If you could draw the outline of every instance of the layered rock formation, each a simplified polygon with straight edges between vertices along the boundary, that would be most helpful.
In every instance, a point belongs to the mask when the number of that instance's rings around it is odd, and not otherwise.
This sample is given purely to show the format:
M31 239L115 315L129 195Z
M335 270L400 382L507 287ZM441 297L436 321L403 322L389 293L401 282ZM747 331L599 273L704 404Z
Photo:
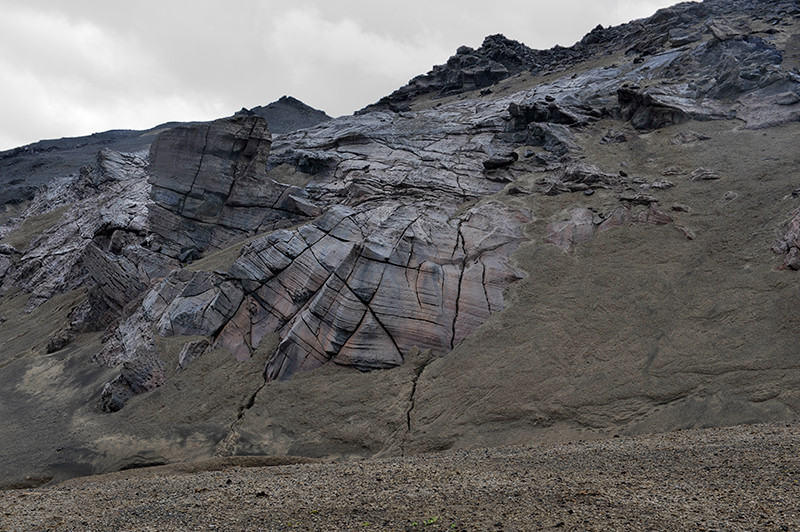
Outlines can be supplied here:
M684 80L673 74L690 73L698 79L688 87L697 96L727 97L740 95L744 90L771 85L774 92L782 94L776 101L790 102L793 98L773 85L779 78L770 76L775 73L782 79L798 80L789 72L780 72L772 67L781 63L780 54L759 35L776 35L780 24L790 25L792 17L799 15L796 1L774 1L759 3L746 0L731 0L724 2L685 3L661 10L652 17L609 28L598 26L572 47L566 48L557 46L549 50L532 50L523 44L500 35L488 36L477 50L464 46L443 65L438 65L425 75L415 77L405 86L361 111L366 112L379 109L409 110L413 100L423 95L444 96L487 87L516 74L557 74L583 62L621 52L639 64L647 57L688 46L695 48L680 61L667 65L672 71L668 77ZM745 21L758 21L763 29L756 30ZM636 75L627 79L637 83ZM713 37L712 41L705 40L708 35Z
M798 248L794 144L800 117L800 9L794 1L709 0L661 10L652 17L615 28L597 28L573 47L536 52L496 34L475 51L463 46L451 60L360 113L277 135L256 109L213 122L175 127L160 133L147 154L102 150L94 164L40 191L24 214L0 227L0 278L4 292L0 328L12 340L3 356L16 383L46 383L47 393L32 392L34 385L1 389L0 415L12 418L47 403L50 394L82 384L92 396L66 394L67 422L109 436L100 443L82 431L69 442L92 471L215 453L287 453L334 456L365 456L574 437L791 418L800 410L794 343L786 333L797 325L786 303L796 284ZM20 342L32 330L14 309L43 321L40 345L22 349ZM779 231L774 251L787 254L783 266L767 252Z
M79 177L56 181L38 195L26 211L25 222L13 222L4 228L12 234L23 234L28 240L2 279L2 291L7 292L22 289L30 294L28 308L34 307L58 294L88 285L97 287L105 296L104 300L118 311L147 287L153 279L165 274L175 263L149 249L147 202L150 190L145 173L146 162L141 156L102 149L98 153L96 166L83 166ZM39 233L27 234L25 223L34 218L49 218L56 224Z
M186 125L191 123L168 122L143 131L129 130L114 130L81 137L45 140L10 150L0 152L0 217L3 212L33 199L39 189L47 186L52 181L77 176L82 166L93 165L98 150L104 147L116 151L127 153L146 153L158 134L166 129ZM258 106L249 111L267 120L273 133L281 134L316 125L331 119L328 115L289 96L284 97L265 106Z
M146 294L142 307L121 325L98 358L110 364L126 364L121 378L105 388L103 409L116 411L133 390L144 390L163 383L163 364L158 356L153 336L203 336L206 340L185 345L182 365L207 349L225 345L237 360L247 360L265 336L278 332L282 341L264 369L266 380L287 378L297 370L312 369L328 362L365 370L399 366L411 350L428 349L443 355L503 305L502 291L520 275L506 261L525 238L521 229L529 214L495 203L483 203L459 212L463 203L501 190L502 184L483 175L483 163L496 148L492 135L454 121L439 131L433 129L436 113L407 118L407 135L395 136L396 119L381 113L368 120L344 120L276 140L269 161L265 158L269 145L261 118L240 115L206 125L175 129L161 135L151 148L150 179L153 187L150 220L159 252L186 262L244 235L268 232L242 248L238 259L225 271L173 272ZM304 189L270 179L267 166L285 167L290 160L303 167L296 154L325 162ZM266 231L277 226L292 225L322 211L326 214L293 230ZM451 152L462 151L460 164L450 165Z
M149 221L153 232L157 235L161 252L186 262L199 256L208 249L217 249L239 236L246 235L252 231L270 229L269 220L277 217L271 212L281 208L281 197L287 187L264 185L266 161L271 143L271 134L264 119L242 113L231 118L210 123L174 128L159 135L150 150L149 182L152 186L153 203L149 207Z

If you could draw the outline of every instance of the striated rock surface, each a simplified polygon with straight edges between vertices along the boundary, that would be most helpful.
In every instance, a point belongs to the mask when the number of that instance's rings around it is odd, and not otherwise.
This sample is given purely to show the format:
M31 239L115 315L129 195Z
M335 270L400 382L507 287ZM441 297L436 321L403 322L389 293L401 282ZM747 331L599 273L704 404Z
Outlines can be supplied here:
M150 249L147 225L147 206L150 189L145 176L146 161L140 155L119 153L103 148L98 154L96 166L83 167L80 176L54 182L36 197L24 214L25 219L44 218L58 223L38 234L30 235L25 249L1 278L3 291L21 288L30 294L29 309L59 294L90 284L96 285L103 294L105 303L118 311L147 287L152 279L168 272L174 262ZM24 224L17 232L25 232Z
M153 204L149 206L149 222L157 236L161 252L186 262L199 257L202 252L209 248L217 249L237 236L259 228L263 222L263 213L250 213L249 194L243 195L239 192L246 182L254 190L265 177L265 166L271 142L271 136L265 120L260 117L240 114L232 118L208 123L175 128L160 134L150 149L149 181L152 187ZM265 187L263 197L252 198L274 207L284 190L275 191Z
M790 214L790 218L779 231L779 235L772 247L772 249L775 253L783 256L783 264L778 268L783 269L800 270L800 207Z
M642 23L645 34L665 33L646 48L626 49L630 60L580 71L499 96L485 94L478 100L457 100L428 109L399 108L393 104L436 90L440 96L488 85L530 67L535 58L559 57L562 66L572 65L628 38L619 29L597 30L574 48L535 53L501 36L490 36L479 51L462 48L449 63L354 117L345 117L269 141L264 125L247 113L200 127L176 129L162 135L152 148L150 170L155 205L151 207L151 223L165 254L187 263L243 237L286 227L247 243L229 269L194 274L173 273L145 298L146 311L132 317L128 327L162 336L203 336L206 344L185 344L186 361L201 356L199 345L228 348L237 360L249 360L266 337L280 339L266 363L265 380L278 380L329 363L366 370L396 367L413 348L444 355L502 306L502 290L520 276L506 261L525 237L519 225L530 218L527 210L492 202L466 203L499 193L508 183L533 179L531 191L546 196L580 192L586 197L600 190L615 193L617 204L595 212L579 206L569 210L569 220L548 224L543 240L569 251L598 232L630 225L662 225L674 222L653 193L675 186L667 180L605 171L582 160L579 132L605 120L627 121L635 130L650 131L698 120L728 120L757 109L772 115L770 125L794 119L784 106L769 103L768 91L800 88L792 73L782 70L778 47L750 31L720 39L709 22L721 9L712 3L666 10ZM709 36L669 47L668 26L677 19L685 29ZM718 171L700 167L689 175L689 181L718 179ZM682 145L709 138L689 131L671 136ZM689 239L697 237L694 230L680 223L675 226ZM713 79L705 78L711 64L723 64ZM292 176L285 184L269 176ZM760 118L747 126L765 126Z
M526 238L521 229L530 216L523 210L489 202L460 211L460 204L499 191L503 185L484 176L485 162L507 143L461 119L472 115L465 109L453 109L449 125L434 127L441 115L437 112L407 117L398 136L398 121L381 112L364 119L345 119L276 140L268 160L262 159L260 179L246 173L256 158L242 160L235 150L220 150L204 140L181 153L192 162L178 164L170 155L184 138L207 138L198 131L176 129L161 135L151 152L150 181L154 187L150 218L158 243L166 240L165 219L180 222L184 234L194 237L181 248L161 246L160 252L172 255L192 246L201 253L230 239L230 226L197 221L200 216L186 210L193 195L221 206L205 220L225 212L230 203L207 191L215 182L202 171L192 174L206 151L228 155L209 164L227 169L221 175L230 177L231 196L248 202L247 215L253 220L275 219L280 210L282 226L310 217L305 212L326 214L294 229L269 232L242 247L239 256L227 270L211 272L176 270L145 295L142 307L121 326L98 358L111 365L158 358L153 342L142 345L141 337L207 336L206 344L186 344L182 367L201 355L198 345L228 348L237 360L248 360L264 338L277 332L281 341L264 368L266 380L285 379L298 370L313 369L328 362L364 370L400 366L407 353L424 348L443 355L503 305L503 289L520 276L507 259ZM309 158L323 162L303 189L270 179L269 174L292 164L305 170ZM228 132L255 121L255 117L241 115L209 124L208 138L236 139ZM166 187L179 188L188 176L192 184L172 217L164 216L161 206ZM125 386L120 394L107 387L103 409L116 410L137 386ZM279 210L261 198L275 190L274 197L292 199ZM266 150L263 131L254 127L256 145ZM132 379L161 382L134 372ZM505 113L505 103L489 111ZM144 364L158 371L164 364ZM453 164L453 153L459 153L459 162ZM502 132L502 120L494 131Z

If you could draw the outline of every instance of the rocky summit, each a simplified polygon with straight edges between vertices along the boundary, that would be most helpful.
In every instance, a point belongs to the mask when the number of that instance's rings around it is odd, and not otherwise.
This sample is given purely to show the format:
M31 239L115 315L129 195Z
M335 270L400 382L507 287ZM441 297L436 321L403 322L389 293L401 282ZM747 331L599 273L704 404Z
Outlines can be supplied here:
M231 455L294 455L310 458L352 458L553 441L796 419L800 410L800 363L796 351L797 313L793 311L800 266L800 151L800 7L796 1L709 0L683 3L621 26L595 29L572 47L538 51L500 35L488 36L480 48L460 47L448 61L353 115L332 119L292 98L205 123L166 124L146 133L106 133L104 147L83 140L80 149L54 140L0 154L0 179L11 184L0 214L0 412L4 442L1 477L6 486L35 485L85 474Z

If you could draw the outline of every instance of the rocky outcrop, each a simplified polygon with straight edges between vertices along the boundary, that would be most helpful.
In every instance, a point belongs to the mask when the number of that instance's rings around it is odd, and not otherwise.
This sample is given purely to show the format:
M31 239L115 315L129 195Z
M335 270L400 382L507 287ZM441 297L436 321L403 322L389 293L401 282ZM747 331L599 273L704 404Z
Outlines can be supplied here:
M57 181L69 176L73 177L79 173L79 168L94 164L98 150L105 148L122 153L146 153L153 141L161 131L175 127L191 125L191 123L168 122L143 131L129 130L113 130L80 137L45 140L10 150L0 152L0 213L6 204L13 205L34 200L41 188L46 187L53 181ZM272 134L283 134L303 128L308 128L331 119L324 111L317 110L290 96L284 97L265 106L254 107L250 112L267 120Z
M237 179L257 183L262 177L271 142L271 135L264 120L254 116L238 115L232 119L219 120L211 123L179 127L160 134L151 147L149 176L154 204L150 207L149 220L164 252L177 258L182 253L187 258L188 252L200 253L211 245L224 243L229 238L212 235L219 231L216 225L231 218L231 207L226 208ZM259 225L261 220L249 222ZM222 223L224 230L229 224Z
M567 252L572 252L578 244L591 240L598 233L628 224L644 224L665 225L675 221L672 216L658 208L656 199L649 196L645 199L640 196L635 196L628 199L628 205L621 206L608 213L598 213L586 208L574 208L569 211L570 219L566 221L554 222L547 225L544 242L555 245ZM633 209L636 203L650 205L645 209Z
M266 379L288 378L295 371L314 368L329 362L365 370L401 365L406 354L417 348L444 354L495 311L503 307L502 289L519 276L506 260L522 240L521 225L527 215L491 203L452 219L453 210L442 210L434 205L404 205L399 202L364 211L338 206L313 223L292 231L278 231L248 244L226 275L179 271L163 281L143 302L143 315L161 336L200 335L215 338L217 344L227 346L238 360L248 359L264 337L278 331L283 341L268 362ZM503 220L503 225L492 225L489 220Z
M153 202L149 207L149 226L157 236L156 243L160 252L183 262L195 260L208 250L220 249L234 240L257 233L292 225L319 213L317 207L308 200L308 193L302 188L271 179L266 169L271 143L271 135L264 119L255 115L241 113L232 117L208 123L175 128L161 134L152 145L148 172Z
M154 342L141 339L172 336L205 337L205 341L187 340L178 366L185 368L205 350L225 346L237 360L249 360L264 338L278 332L281 341L264 368L266 380L285 379L297 371L311 369L327 363L367 370L399 366L409 352L425 349L443 355L503 305L503 289L520 276L507 260L524 238L522 228L529 217L525 211L487 202L459 211L461 204L502 190L503 184L484 176L485 162L506 143L458 118L472 116L467 109L453 109L452 120L442 128L438 112L407 117L404 125L380 112L361 119L345 119L276 140L260 181L235 174L229 187L254 201L260 191L273 187L293 199L296 210L281 209L285 225L302 209L314 209L325 214L292 230L271 231L244 246L229 270L212 272L176 270L150 290L139 309L115 332L98 359L110 364L134 364L160 372L165 363L150 363L159 356ZM272 180L267 176L294 161L299 172L305 163L293 157L298 151L326 161L303 190ZM103 409L116 410L133 391L161 381L138 372L123 371L123 378L107 388ZM173 131L153 144L159 151L176 144ZM250 217L264 217L271 207L263 204L250 207ZM152 183L160 182L158 163L151 163ZM183 181L176 169L170 182ZM396 136L398 125L410 133ZM459 163L453 164L453 152L459 152ZM502 120L495 127L496 134L502 131Z
M409 101L423 94L433 93L440 97L490 86L517 73L530 70L536 67L539 60L539 53L518 42L498 34L486 37L480 48L476 50L466 46L461 46L445 65L435 66L429 73L415 77L408 84L376 103L361 110L357 114L380 110L402 111L410 110Z
M388 110L397 111L410 110L410 101L424 93L439 97L487 87L516 74L536 75L557 73L575 64L622 50L639 68L627 75L619 71L617 79L662 78L667 83L643 88L636 86L619 88L617 104L623 117L639 129L651 129L684 121L688 118L720 118L730 115L739 117L755 128L798 120L800 115L793 95L800 94L800 73L781 68L782 54L768 38L779 30L772 28L758 32L738 22L727 23L731 13L766 21L771 25L786 24L800 17L796 2L751 2L744 0L719 0L700 3L684 3L660 10L652 17L611 28L597 27L569 49L557 46L549 50L533 50L501 35L489 36L478 50L463 46L443 65L436 66L427 74L414 78L405 86L360 111ZM788 108L779 108L779 101Z
M773 252L784 257L781 265L778 269L800 270L800 207L790 214L790 218L779 231L779 235L772 247Z
M685 122L692 116L679 106L667 104L659 98L660 92L643 92L627 87L623 87L618 90L618 99L620 106L620 113L622 118L630 122L632 126L638 129L655 129Z
M15 261L13 269L8 269L3 279L3 290L19 286L30 293L29 309L59 294L87 285L96 285L105 295L105 301L118 311L149 285L151 279L165 274L175 264L148 248L147 208L149 189L145 176L146 162L142 157L103 149L98 154L96 166L84 167L78 177L52 183L29 206L24 217L52 217L54 225L32 239L27 250Z
M249 236L264 234L242 247L237 260L223 271L174 271L148 291L141 309L129 317L99 358L159 369L167 364L146 362L159 357L158 349L127 344L125 329L146 337L187 337L178 366L185 369L207 351L225 346L236 360L250 360L265 338L279 337L278 346L265 363L265 379L277 380L330 363L365 370L396 367L413 348L445 354L503 305L502 290L519 277L507 260L524 238L521 228L529 213L484 199L519 179L538 174L529 190L515 185L510 191L546 196L613 191L618 204L595 212L579 206L569 210L570 220L548 224L544 240L569 251L598 232L621 226L671 224L673 217L660 208L656 192L675 185L662 178L646 179L624 172L608 173L582 160L577 134L602 119L627 121L636 130L654 130L692 120L728 119L747 111L749 94L764 103L763 91L794 90L792 74L781 69L775 45L748 32L717 37L707 17L718 17L715 4L686 5L661 12L636 27L636 39L615 28L597 28L576 47L537 53L501 36L488 37L479 51L461 48L452 60L365 111L272 139L263 119L245 112L224 120L164 132L152 146L148 176L152 189L148 223L155 236L150 248L186 264ZM479 100L456 101L423 111L402 111L404 100L435 90L440 96L481 87L523 70L549 72L632 38L628 61L577 72L504 96L485 95ZM709 63L728 65L713 79L714 90L699 90ZM126 390L145 389L145 372L131 372ZM786 106L758 104L777 120L787 119ZM718 172L699 168L688 177L692 181L719 178ZM670 33L670 24L712 38ZM127 393L113 394L106 404L122 405ZM697 142L688 131L679 143ZM743 73L755 70L760 74L749 81ZM676 225L691 240L693 231Z

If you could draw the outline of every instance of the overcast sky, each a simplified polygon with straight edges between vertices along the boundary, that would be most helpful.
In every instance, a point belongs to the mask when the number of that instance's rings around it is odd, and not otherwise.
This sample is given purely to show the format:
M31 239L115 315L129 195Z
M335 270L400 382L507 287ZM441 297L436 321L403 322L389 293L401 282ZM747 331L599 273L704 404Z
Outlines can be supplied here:
M170 120L207 120L229 115L242 108L264 105L287 93L333 116L350 114L405 84L410 78L446 61L462 43L477 48L487 34L502 33L533 48L572 45L597 24L614 25L650 15L660 8L677 3L673 0L410 0L388 2L377 0L138 0L123 2L109 0L0 0L0 150L22 145L41 139L84 135L113 128L145 129Z

